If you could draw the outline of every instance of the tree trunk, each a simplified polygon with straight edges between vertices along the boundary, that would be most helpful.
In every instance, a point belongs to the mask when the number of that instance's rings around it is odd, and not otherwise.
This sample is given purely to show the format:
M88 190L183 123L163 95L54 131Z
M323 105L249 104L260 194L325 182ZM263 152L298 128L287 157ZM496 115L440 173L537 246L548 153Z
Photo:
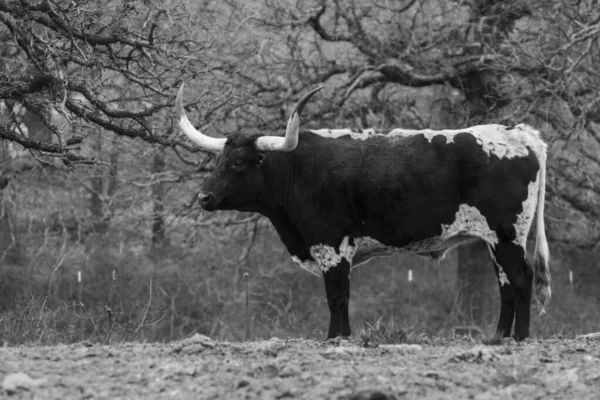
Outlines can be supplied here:
M482 241L477 241L472 244L464 245L458 248L458 266L457 277L459 297L462 315L471 323L482 325L484 321L485 312L490 306L492 293L497 293L497 281L487 245ZM505 39L508 32L512 31L516 21L530 12L526 3L515 1L501 2L497 0L477 0L475 4L472 22L480 23L478 35L480 40L493 47L498 47ZM464 94L469 104L469 111L471 124L486 123L492 118L504 100L497 93L498 77L494 71L484 69L480 69L461 79Z
M2 204L2 198L3 194L1 189L0 191L0 265L9 264L18 264L22 261L23 257L20 244L13 223L13 216L10 209L11 209L10 204Z
M100 234L104 234L107 228L107 224L104 217L103 204L104 181L102 167L95 167L93 170L93 174L90 179L91 194L89 207L92 220L92 227L94 232ZM94 145L94 150L98 158L101 159L102 153L102 135L97 135Z
M13 204L8 198L5 202L4 195L4 190L8 185L16 173L20 172L18 168L22 170L29 169L28 164L21 165L22 169L18 165L14 165L5 148L7 142L2 142L0 149L0 265L19 264L23 259L22 249L17 234L14 224L14 218L12 210Z
M157 180L152 185L153 206L152 223L152 248L158 248L165 244L166 238L164 216L164 203L165 185L161 182L160 177L161 173L163 173L165 168L165 158L164 149L160 148L155 153L152 164L152 168L153 180Z
M485 310L489 309L490 300L490 296L497 292L495 285L496 281L493 266L486 243L480 240L469 244L458 247L457 289L461 314L465 319L465 323L470 323L480 326L484 323Z

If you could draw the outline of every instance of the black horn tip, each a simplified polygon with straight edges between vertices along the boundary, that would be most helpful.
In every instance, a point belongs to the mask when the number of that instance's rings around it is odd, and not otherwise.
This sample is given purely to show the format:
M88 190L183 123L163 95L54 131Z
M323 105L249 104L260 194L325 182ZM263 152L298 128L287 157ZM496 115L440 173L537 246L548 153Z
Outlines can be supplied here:
M320 85L322 86L319 86L306 93L302 98L301 100L305 98L309 98L311 97L318 92L324 88L324 85Z
M184 112L183 109L183 99L182 101L183 95L184 83L182 83L177 93L176 100L176 109L178 113L180 113Z
M184 90L185 83L182 83L179 88L177 94L177 98L182 98L183 94L183 90Z
M324 88L324 86L322 85L314 89L303 95L292 112L292 116L296 113L300 114L302 110L310 98L316 93Z

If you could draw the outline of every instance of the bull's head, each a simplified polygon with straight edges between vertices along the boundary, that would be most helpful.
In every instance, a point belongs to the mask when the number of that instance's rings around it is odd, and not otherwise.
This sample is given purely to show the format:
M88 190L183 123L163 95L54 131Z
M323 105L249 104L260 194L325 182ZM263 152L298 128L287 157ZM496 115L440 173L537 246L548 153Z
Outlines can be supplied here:
M298 144L299 126L299 114L312 95L323 88L321 87L314 89L303 96L298 102L289 118L285 136L269 136L232 134L227 138L214 138L206 135L193 127L186 115L182 101L183 83L179 90L176 101L176 110L178 115L180 128L192 141L207 151L218 153L215 170L205 183L203 191L199 196L200 205L206 210L211 211L218 209L232 209L250 211L256 211L264 191L265 177L263 170L263 162L265 158L265 152L289 152L294 150Z

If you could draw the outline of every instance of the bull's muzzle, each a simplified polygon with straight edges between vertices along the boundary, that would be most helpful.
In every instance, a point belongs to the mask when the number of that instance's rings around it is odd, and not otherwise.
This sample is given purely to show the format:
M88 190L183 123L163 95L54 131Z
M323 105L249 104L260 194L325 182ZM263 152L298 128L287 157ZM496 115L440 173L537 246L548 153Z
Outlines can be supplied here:
M219 204L219 199L213 194L209 192L200 192L198 195L198 200L200 204L203 209L208 211L212 211L216 210Z

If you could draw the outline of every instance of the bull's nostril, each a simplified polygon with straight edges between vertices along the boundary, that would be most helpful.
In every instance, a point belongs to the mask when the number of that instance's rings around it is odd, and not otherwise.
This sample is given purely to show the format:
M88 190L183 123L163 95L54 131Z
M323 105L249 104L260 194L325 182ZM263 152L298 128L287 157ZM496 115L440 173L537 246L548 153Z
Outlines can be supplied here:
M202 208L203 208L210 211L214 209L216 205L216 199L214 195L210 193L202 192L200 192L197 197L200 204Z
M199 198L201 199L199 199L201 203L205 204L209 202L210 200L210 195L204 195Z

